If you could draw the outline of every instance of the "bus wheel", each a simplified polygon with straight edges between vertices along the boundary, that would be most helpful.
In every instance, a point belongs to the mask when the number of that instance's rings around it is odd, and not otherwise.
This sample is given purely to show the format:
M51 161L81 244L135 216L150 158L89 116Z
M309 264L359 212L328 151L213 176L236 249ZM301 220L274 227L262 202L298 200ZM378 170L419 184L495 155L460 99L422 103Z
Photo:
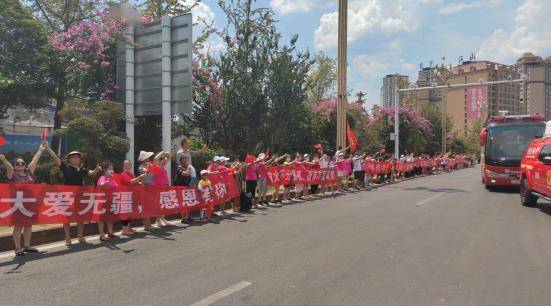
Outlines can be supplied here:
M522 205L528 207L532 207L536 206L537 202L537 197L532 194L528 188L528 186L525 178L524 177L521 181L520 188L520 197Z

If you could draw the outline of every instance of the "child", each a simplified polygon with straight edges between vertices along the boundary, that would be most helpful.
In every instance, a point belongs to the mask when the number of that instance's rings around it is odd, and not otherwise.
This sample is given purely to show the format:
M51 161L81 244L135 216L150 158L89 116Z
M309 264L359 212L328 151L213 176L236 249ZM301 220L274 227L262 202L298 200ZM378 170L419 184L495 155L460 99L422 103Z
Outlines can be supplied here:
M101 163L101 175L97 182L97 186L101 188L102 187L116 187L120 185L115 177L112 163L108 162ZM106 241L112 238L117 238L118 236L114 234L113 227L113 222L109 216L106 217L109 218L105 221L98 221L99 237L99 241ZM107 229L108 233L105 236L104 227L105 222L107 225Z
M198 183L198 189L201 193L201 197L203 194L204 190L209 190L209 192L212 192L211 180L210 182L209 178L209 171L207 170L203 170L199 173L201 174L201 178ZM206 206L200 210L200 221L210 221L211 219L212 212L213 208L210 203L206 203Z

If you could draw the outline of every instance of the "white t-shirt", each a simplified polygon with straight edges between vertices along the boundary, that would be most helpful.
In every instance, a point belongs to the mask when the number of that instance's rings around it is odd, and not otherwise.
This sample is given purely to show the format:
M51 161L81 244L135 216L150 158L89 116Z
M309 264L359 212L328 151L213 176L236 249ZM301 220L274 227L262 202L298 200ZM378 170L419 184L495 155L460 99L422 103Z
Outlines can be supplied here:
M354 158L353 163L353 171L361 171L365 170L365 161L361 158Z

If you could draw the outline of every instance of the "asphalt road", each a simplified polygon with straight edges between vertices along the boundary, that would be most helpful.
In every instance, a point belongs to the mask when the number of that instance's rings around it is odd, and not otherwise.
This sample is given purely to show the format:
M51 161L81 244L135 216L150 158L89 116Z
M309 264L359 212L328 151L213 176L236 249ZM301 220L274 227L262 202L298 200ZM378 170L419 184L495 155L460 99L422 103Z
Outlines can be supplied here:
M249 215L236 215L219 223L188 227L180 225L112 243L68 250L63 247L51 246L43 253L16 260L10 255L0 254L0 289L1 305L107 305L192 305L340 305L551 305L551 204L529 209L520 205L518 195L511 191L490 193L480 184L479 169L473 168L442 175L425 177L354 194L256 211Z

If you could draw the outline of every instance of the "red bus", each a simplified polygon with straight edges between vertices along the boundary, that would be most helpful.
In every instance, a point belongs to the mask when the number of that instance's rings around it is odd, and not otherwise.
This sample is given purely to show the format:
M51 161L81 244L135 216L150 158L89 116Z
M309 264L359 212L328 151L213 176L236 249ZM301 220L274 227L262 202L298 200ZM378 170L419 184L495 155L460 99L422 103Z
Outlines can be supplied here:
M510 116L499 116L491 117L486 123L480 135L482 181L488 190L495 186L520 186L520 168L521 160L526 149L534 139L540 137L544 134L545 126L544 117L538 114L534 115Z

